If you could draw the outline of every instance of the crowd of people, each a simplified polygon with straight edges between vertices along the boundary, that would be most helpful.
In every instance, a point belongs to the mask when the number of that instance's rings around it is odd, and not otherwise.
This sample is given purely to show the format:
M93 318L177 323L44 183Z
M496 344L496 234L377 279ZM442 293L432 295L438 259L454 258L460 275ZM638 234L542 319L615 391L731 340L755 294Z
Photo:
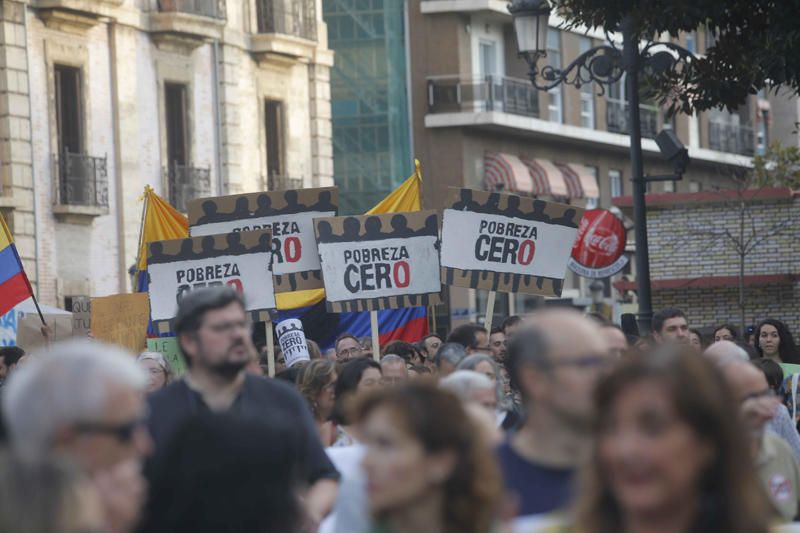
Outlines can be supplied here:
M13 347L0 350L5 448L0 452L0 533L174 532L255 533L528 533L768 533L795 519L800 511L800 437L798 433L798 380L780 365L800 363L800 353L787 326L769 318L742 333L732 324L719 325L707 338L692 328L681 309L666 309L653 316L653 334L639 338L601 317L561 308L508 318L490 331L477 324L460 325L444 336L431 334L414 343L395 341L377 349L350 334L341 335L327 353L309 341L310 361L286 368L280 353L275 354L277 376L266 378L241 296L226 287L189 292L182 300L173 325L188 371L177 379L162 354L145 351L136 358L120 349L87 339L54 344L45 351L28 355Z

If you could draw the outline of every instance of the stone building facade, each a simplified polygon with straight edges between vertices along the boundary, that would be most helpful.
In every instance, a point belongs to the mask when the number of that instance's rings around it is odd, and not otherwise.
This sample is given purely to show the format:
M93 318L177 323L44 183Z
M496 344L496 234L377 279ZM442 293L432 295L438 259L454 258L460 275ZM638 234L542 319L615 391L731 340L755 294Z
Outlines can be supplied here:
M10 225L27 271L43 302L62 306L75 295L97 296L130 290L128 271L137 253L144 185L149 185L179 208L195 197L290 187L332 186L332 166L329 73L334 58L328 47L320 0L3 0L0 4L0 159L2 174L0 208Z

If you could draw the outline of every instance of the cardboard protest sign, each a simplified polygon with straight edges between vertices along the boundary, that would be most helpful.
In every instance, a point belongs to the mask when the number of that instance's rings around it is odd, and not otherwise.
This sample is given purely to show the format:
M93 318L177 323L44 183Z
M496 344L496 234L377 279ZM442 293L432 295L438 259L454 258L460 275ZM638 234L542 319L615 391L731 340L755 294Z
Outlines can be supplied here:
M91 298L87 296L72 297L73 329L73 335L83 337L87 336L91 328Z
M287 368L304 361L307 362L311 360L305 335L301 321L297 319L287 319L277 324L276 331L279 339L279 343L285 362Z
M322 287L319 258L314 237L313 218L336 216L337 209L337 188L310 189L264 192L194 200L189 203L188 210L191 237L271 228L274 254L273 269L275 292L288 292Z
M171 368L173 379L181 377L186 371L186 363L184 357L179 348L176 337L163 337L147 339L147 350L160 353L162 354Z
M440 302L441 285L439 263L438 216L433 210L408 213L324 218L314 220L325 288L328 310L335 312L349 312L415 306L433 305Z
M91 313L92 335L98 340L118 345L125 348L134 353L139 353L145 348L150 309L147 294L143 293L134 293L130 294L121 294L105 297L91 299Z
M218 235L152 242L148 247L148 273L150 277L149 292L152 319L162 331L168 330L168 322L174 318L182 295L193 290L209 286L226 285L233 287L244 295L248 311L253 312L255 321L270 321L269 312L276 308L271 267L272 254L270 229L256 231L247 231Z
M443 217L441 263L445 284L507 292L519 292L560 297L569 259L583 212L581 208L512 195L452 188Z
M40 317L35 313L21 314L18 314L16 345L28 352L38 348L44 348L47 344L41 331L42 325ZM50 330L50 343L56 342L69 339L72 335L72 315L68 313L67 314L51 315L45 315L45 319Z

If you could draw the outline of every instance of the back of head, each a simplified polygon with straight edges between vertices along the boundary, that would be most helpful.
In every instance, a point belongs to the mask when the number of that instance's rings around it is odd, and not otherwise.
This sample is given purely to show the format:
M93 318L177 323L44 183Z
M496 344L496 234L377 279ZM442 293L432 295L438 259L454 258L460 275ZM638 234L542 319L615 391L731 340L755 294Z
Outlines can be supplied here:
M472 370L458 370L439 381L440 387L453 393L463 402L468 402L472 400L474 391L490 390L494 392L496 385L486 376Z
M714 343L706 349L703 355L719 365L735 360L748 361L749 357L746 351L732 341L723 340Z
M132 355L117 347L89 340L73 340L53 345L49 351L35 354L31 362L17 371L3 389L3 415L6 422L12 448L24 458L32 460L42 459L48 454L58 431L76 424L97 422L105 411L110 387L115 385L144 393L148 380Z
M474 349L478 347L477 333L482 331L485 332L485 328L477 324L469 323L471 324L464 324L453 329L447 337L447 343L458 343L466 349Z
M398 356L405 360L405 362L410 362L414 357L417 351L417 349L410 343L402 341L393 341L386 345L382 350L384 355L389 354L397 355Z
M20 358L25 355L25 351L21 348L17 346L4 346L0 348L0 358L8 368L9 367L18 363Z
M437 367L441 367L441 362L446 361L456 367L460 361L466 357L466 350L462 344L448 342L441 345L434 359Z
M764 358L759 358L751 361L752 364L763 372L771 389L777 393L780 393L783 385L784 377L784 372L780 365L772 359Z
M379 373L381 370L381 365L372 359L364 358L360 358L351 360L340 366L339 373L335 389L335 398L336 406L333 413L332 420L338 424L347 424L347 411L349 406L349 402L357 390L362 377L365 371L370 368L375 368Z
M497 371L497 363L489 356L482 353L474 353L467 356L458 363L457 368L459 370L474 370L480 363L485 362L491 365Z
M406 366L407 362L404 358L398 355L392 354L387 354L382 357L380 361L381 366L390 365L401 365Z

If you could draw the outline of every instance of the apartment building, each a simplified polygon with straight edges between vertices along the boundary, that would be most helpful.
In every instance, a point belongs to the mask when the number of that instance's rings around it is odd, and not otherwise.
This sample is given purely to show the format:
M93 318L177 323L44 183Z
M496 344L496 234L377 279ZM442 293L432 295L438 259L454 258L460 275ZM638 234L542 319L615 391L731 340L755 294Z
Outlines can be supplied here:
M137 254L144 186L148 184L182 211L191 198L269 189L332 185L329 71L333 62L319 0L5 0L0 3L0 162L2 169L0 208L13 230L25 267L43 302L68 307L71 296L111 294L131 289L128 271Z
M408 9L414 151L426 170L425 202L429 207L442 205L449 187L467 187L523 193L589 207L611 207L613 198L631 194L627 105L624 83L617 83L600 95L598 86L557 87L547 92L535 90L527 76L528 66L517 54L516 39L505 0L411 0ZM653 139L663 129L672 129L689 150L691 164L682 181L652 183L649 192L695 192L728 186L720 167L746 167L756 151L763 150L768 136L769 102L754 96L736 114L716 110L690 117L681 115L671 118L655 104L642 103L641 112L645 173L670 174ZM605 32L562 29L564 21L551 17L546 62L559 69L567 66L575 57L606 40ZM458 321L482 317L485 293L450 288L450 312L439 319ZM542 303L540 299L523 295L498 297L497 315L529 311ZM568 272L563 304L590 304L587 280ZM681 45L701 54L709 44L702 31L682 36ZM620 299L606 279L604 296L609 304ZM633 280L633 263L622 274Z

